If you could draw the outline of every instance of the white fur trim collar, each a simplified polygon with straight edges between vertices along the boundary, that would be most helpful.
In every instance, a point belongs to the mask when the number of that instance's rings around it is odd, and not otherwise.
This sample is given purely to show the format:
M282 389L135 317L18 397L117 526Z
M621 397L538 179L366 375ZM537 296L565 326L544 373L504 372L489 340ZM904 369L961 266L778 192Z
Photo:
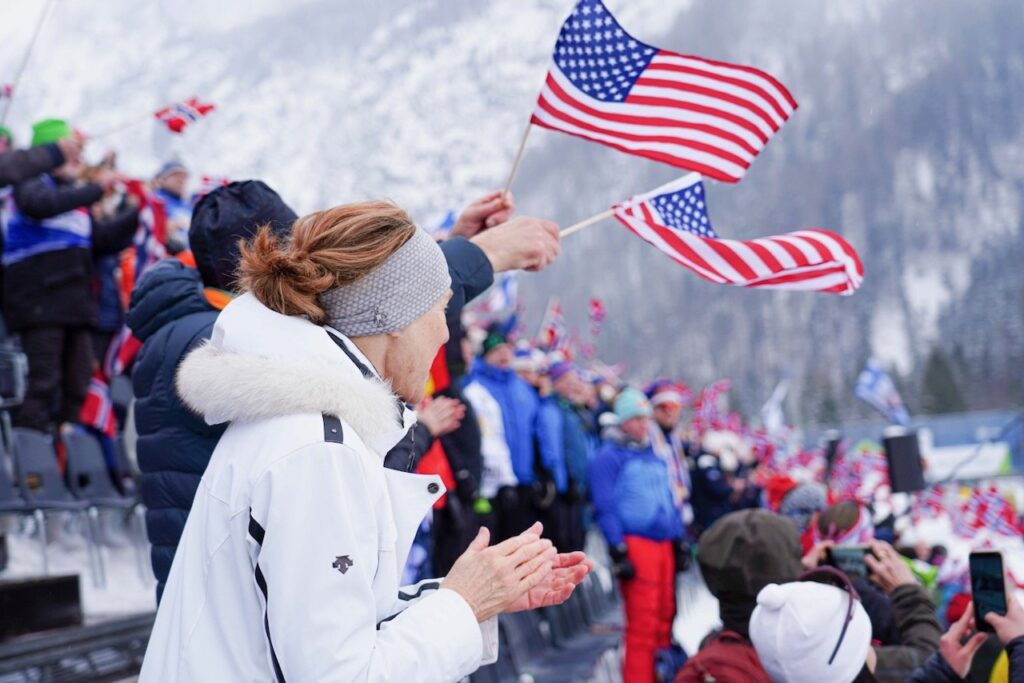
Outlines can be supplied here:
M335 415L352 427L366 445L383 457L404 435L415 419L411 411L406 410L400 423L397 416L399 403L389 386L376 377L364 378L338 348L338 359L311 358L295 359L268 358L258 355L225 350L210 342L189 354L180 365L176 380L177 391L187 406L213 424L232 421L247 422L294 414L317 413Z

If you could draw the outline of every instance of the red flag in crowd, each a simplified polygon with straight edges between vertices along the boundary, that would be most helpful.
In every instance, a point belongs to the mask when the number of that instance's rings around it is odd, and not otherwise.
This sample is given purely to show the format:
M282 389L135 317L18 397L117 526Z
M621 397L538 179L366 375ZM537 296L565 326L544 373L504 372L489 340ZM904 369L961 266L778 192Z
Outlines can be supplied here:
M13 84L5 83L0 85L0 99L9 99L13 98L14 90Z
M640 42L625 31L600 0L580 0L560 31L546 79L530 123L570 134L728 182L740 181L756 156L798 106L784 85L770 75L754 68L673 53Z
M563 348L567 342L567 333L564 322L561 305L557 298L552 297L545 312L538 335L538 347L551 351Z
M172 104L155 112L154 116L166 125L170 131L180 134L189 124L203 118L216 108L214 104L201 102L198 98L194 97L188 100Z
M720 396L729 390L731 383L727 378L715 382L701 390L693 405L694 415L693 425L698 433L719 428L725 424L727 418L726 411L722 411L719 407Z
M196 192L196 198L200 198L208 194L218 188L227 186L231 182L229 178L221 176L209 175L204 174L200 178L199 188Z

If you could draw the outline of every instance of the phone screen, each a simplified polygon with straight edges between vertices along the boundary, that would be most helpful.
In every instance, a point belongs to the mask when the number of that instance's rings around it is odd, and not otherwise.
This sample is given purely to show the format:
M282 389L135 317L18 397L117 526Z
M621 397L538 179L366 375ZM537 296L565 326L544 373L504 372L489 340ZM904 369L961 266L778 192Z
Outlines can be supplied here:
M828 563L837 568L849 576L867 578L868 570L864 558L868 551L868 546L835 546L827 549Z
M971 553L969 560L971 583L975 614L976 627L980 630L992 631L992 627L983 619L990 611L1000 615L1005 615L1007 611L1002 556L998 553L992 552Z

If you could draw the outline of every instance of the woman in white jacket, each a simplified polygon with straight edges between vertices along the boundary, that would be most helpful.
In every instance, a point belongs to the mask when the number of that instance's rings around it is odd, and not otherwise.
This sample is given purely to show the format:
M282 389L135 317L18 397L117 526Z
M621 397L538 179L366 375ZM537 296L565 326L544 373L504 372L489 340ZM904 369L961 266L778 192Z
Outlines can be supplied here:
M240 281L246 291L220 314L210 343L191 353L180 366L177 383L182 398L211 424L230 422L206 470L178 547L139 679L150 681L456 681L497 657L497 614L564 602L591 566L581 553L559 555L535 528L492 548L485 529L444 579L402 588L397 583L418 524L445 490L438 477L384 470L383 457L408 432L416 416L406 407L422 399L433 355L447 337L444 309L451 292L448 271L439 247L400 209L380 201L338 207L298 219L289 244L282 245L265 229L242 252Z

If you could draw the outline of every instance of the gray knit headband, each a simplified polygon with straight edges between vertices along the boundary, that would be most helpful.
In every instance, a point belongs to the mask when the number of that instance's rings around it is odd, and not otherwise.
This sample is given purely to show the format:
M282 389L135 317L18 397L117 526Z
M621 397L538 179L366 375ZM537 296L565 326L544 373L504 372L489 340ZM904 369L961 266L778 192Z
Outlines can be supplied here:
M444 255L435 241L424 231L418 228L413 236L382 264L352 284L337 287L320 294L317 300L327 313L327 324L348 337L357 337L388 333L403 329L433 307L451 289L451 280Z

